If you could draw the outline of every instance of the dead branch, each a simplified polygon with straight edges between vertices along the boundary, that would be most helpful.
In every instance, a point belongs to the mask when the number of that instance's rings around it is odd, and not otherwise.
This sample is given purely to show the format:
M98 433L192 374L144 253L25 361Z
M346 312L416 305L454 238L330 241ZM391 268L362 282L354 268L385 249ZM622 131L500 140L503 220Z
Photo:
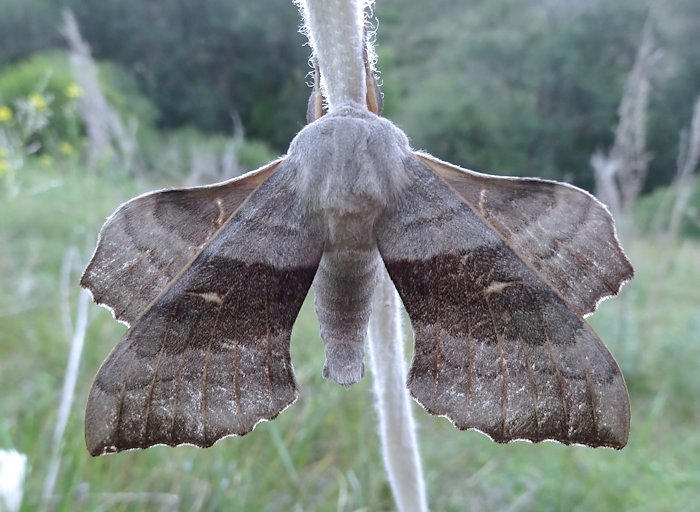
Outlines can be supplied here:
M117 162L131 172L137 148L135 133L137 125L133 122L129 127L125 127L116 111L110 106L99 84L97 67L91 55L90 47L81 35L76 18L71 10L67 8L63 10L63 24L60 30L70 46L70 62L74 76L83 93L79 103L79 111L85 124L88 140L87 163L92 169L101 159L118 157Z
M688 204L692 195L693 174L700 161L700 95L695 102L690 128L681 132L677 172L672 188L674 192L675 199L669 222L668 233L670 240L676 240L683 220L688 211Z
M651 24L647 20L634 64L628 76L623 95L618 111L618 124L615 130L615 137L613 145L607 155L599 151L592 156L591 163L595 173L597 195L611 210L616 217L629 212L639 196L646 177L651 156L646 150L646 124L651 85L650 78L652 70L660 55L659 51L655 49Z
M44 483L43 496L44 509L48 509L55 487L60 468L63 439L73 401L81 356L88 324L88 306L90 302L90 295L86 290L82 290L79 297L70 349L56 422L52 436L51 453L48 472Z

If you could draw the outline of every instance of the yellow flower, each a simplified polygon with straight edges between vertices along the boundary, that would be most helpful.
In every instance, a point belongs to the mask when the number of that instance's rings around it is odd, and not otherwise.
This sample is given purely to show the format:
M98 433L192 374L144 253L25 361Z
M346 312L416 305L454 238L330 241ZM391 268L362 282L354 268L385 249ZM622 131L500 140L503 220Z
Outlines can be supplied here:
M65 91L65 95L69 98L75 99L79 98L83 96L83 90L77 83L73 83L66 87Z
M12 110L8 106L2 105L0 105L0 122L11 122L13 119L13 114Z
M36 110L42 110L46 108L48 104L45 97L38 93L33 93L29 95L29 101Z
M39 157L39 162L42 166L47 168L51 166L53 164L53 160L50 155L44 154Z
M5 174L8 170L9 172L10 167L8 162L4 160L0 160L0 175Z
M69 143L65 141L61 141L58 146L59 151L64 154L64 155L69 156L74 153L74 149L72 145Z

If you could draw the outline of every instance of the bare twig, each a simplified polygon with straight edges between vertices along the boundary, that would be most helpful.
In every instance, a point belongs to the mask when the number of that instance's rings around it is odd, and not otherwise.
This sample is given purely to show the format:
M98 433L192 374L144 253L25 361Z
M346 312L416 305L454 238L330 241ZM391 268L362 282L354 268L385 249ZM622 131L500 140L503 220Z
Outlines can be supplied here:
M673 188L675 195L675 200L668 227L668 235L671 240L677 239L683 219L688 209L688 204L692 195L692 184L693 174L700 160L700 95L696 100L689 130L682 133L680 145L676 177L674 181Z
M61 462L61 454L63 438L74 396L75 387L78 375L78 371L86 332L88 324L88 305L90 301L90 294L83 289L80 294L77 306L75 325L71 342L71 346L65 374L58 414L52 438L52 452L43 491L43 506L44 510L48 509L54 491Z
M204 147L199 147L196 143L191 143L189 147L190 163L190 171L185 181L185 186L190 187L204 184L210 182L220 181L221 175L218 163L218 159L216 153L208 148Z
M83 95L80 100L80 112L85 124L89 143L88 148L88 166L93 167L99 160L113 155L114 148L118 151L121 163L127 170L131 171L134 163L137 147L135 134L138 126L135 120L125 127L116 111L110 106L102 91L99 83L97 66L92 58L90 48L87 42L83 39L73 12L66 8L63 12L63 24L60 31L67 41L71 50L70 60L73 73L78 84L82 88Z
M667 274L674 251L668 249L671 244L677 242L682 222L688 212L688 206L692 193L693 174L700 161L700 95L695 103L690 128L681 132L676 176L669 192L669 198L675 197L668 226L658 235L659 243L668 250L663 251L657 265L655 274L657 278L653 282L645 308L644 320L649 326L656 320L657 312L656 304L660 300L662 287L665 281L662 277ZM642 332L643 337L649 330L644 328ZM662 224L660 221L658 229L663 230Z
M628 213L636 202L646 178L650 155L646 150L646 122L651 86L650 77L654 66L661 54L654 45L651 23L647 20L634 64L628 76L618 112L619 121L615 131L615 140L608 154L598 151L591 157L591 164L594 170L596 182L596 192L601 201L606 203L615 217Z
M73 338L74 328L73 321L71 317L70 304L70 292L74 285L71 279L71 272L75 269L79 256L77 249L71 247L65 254L61 265L59 287L59 297L61 313L61 317L64 328L64 332L67 339Z

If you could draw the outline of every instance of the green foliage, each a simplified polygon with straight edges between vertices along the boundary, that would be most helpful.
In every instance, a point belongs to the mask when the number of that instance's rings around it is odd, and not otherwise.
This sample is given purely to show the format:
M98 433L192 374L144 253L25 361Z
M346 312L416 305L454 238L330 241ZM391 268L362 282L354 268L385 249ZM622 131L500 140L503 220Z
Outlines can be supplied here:
M663 56L655 68L647 134L652 159L647 190L673 179L679 131L688 124L694 100L700 90L700 65L696 55L700 42L700 13L692 0L667 3L650 2L590 0L583 2L548 1L518 2L511 0L474 1L464 5L447 0L410 3L388 0L378 5L380 47L392 46L395 57L383 74L385 82L402 85L401 99L393 114L412 139L414 145L471 168L505 174L546 176L572 181L591 190L594 178L588 161L593 151L611 146L623 87L633 62L647 13L651 12L651 18Z
M635 206L634 213L635 223L642 233L652 235L665 231L669 225L675 199L675 192L673 188L663 186L657 188L653 192L642 197ZM700 178L696 177L691 184L693 191L680 227L679 237L700 239Z
M414 145L433 152L443 158L483 171L566 179L591 190L593 182L589 159L593 151L610 147L624 83L634 58L648 12L663 56L654 70L648 129L648 148L653 157L646 191L672 180L680 130L688 124L692 104L700 89L700 60L696 56L700 41L700 11L695 0L656 2L649 0L587 0L573 3L567 0L477 0L469 2L385 0L377 4L379 62L386 102L385 114L406 129ZM124 72L113 73L105 83L131 75L131 89L137 87L157 110L157 115L129 100L127 109L114 100L121 112L133 110L139 119L157 119L158 127L172 131L189 125L207 133L229 133L231 114L239 114L250 138L267 141L278 152L285 152L290 140L303 124L308 89L305 85L308 51L294 28L299 24L296 9L289 0L170 2L144 2L140 0L67 0L77 15L84 35L98 58L119 64ZM0 23L0 64L57 44L58 5L51 0L7 0Z
M279 156L267 143L257 140L239 139L235 137L203 133L195 127L190 126L179 130L167 131L151 131L140 138L143 162L146 168L151 170L160 177L167 177L182 185L182 179L191 172L193 156L205 154L222 168L225 158L230 157L234 159L233 164L242 172L257 168ZM220 179L228 179L235 176L218 174L220 169L211 169L209 177L212 181Z
M57 46L61 43L61 37L56 25L57 21L60 17L61 2L50 0L1 0L0 5L1 10L0 21L0 68L4 63L27 57L34 52Z
M136 119L140 129L154 129L158 116L158 110L148 97L144 95L131 71L124 67L113 62L101 62L99 66L99 82L101 90L109 104L119 113L122 118L127 120Z
M598 148L611 144L617 109L626 75L633 61L645 12L643 4L624 2L590 2L589 6L565 11L554 6L549 13L536 4L501 0L489 2L475 2L458 11L448 0L430 6L438 13L427 27L422 12L415 18L393 17L381 27L388 31L390 40L403 42L401 59L396 65L400 77L384 77L405 84L404 101L396 115L416 145L436 153L443 158L483 171L507 174L566 178L586 188L592 188L592 174L589 164L590 155Z
M658 43L663 52L653 84L653 91L649 125L649 147L653 158L645 189L650 190L661 184L669 184L675 171L679 144L679 133L689 125L692 113L692 105L700 94L700 60L697 55L700 44L700 11L696 0L676 0L672 2L653 2L658 38Z
M204 2L162 2L155 4L138 0L71 0L71 4L86 38L90 42L97 57L113 60L133 70L141 87L156 105L160 114L160 127L171 129L190 124L204 131L229 131L231 113L239 113L250 137L269 141L283 152L304 119L306 100L310 91L304 85L308 49L303 47L304 39L295 29L299 22L296 7L287 0L261 0L254 2L233 2L229 0L208 0Z
M487 510L685 510L695 501L700 482L696 461L700 443L696 394L700 388L697 302L700 285L700 245L692 241L670 249L642 239L626 243L638 275L619 298L605 302L590 320L617 357L627 378L632 400L632 430L629 445L621 452L562 446L553 443L496 445L476 432L458 432L445 419L432 417L415 405L431 508L440 511ZM55 510L165 510L160 493L170 495L171 510L393 510L393 504L382 464L369 376L348 390L322 379L323 349L311 301L307 301L295 326L292 342L292 355L301 398L273 422L260 424L245 438L226 438L209 449L160 447L94 459L86 452L83 436L84 405L94 373L124 331L106 310L91 306L88 333L73 406L61 452L61 466L54 500ZM0 448L15 448L29 455L30 470L26 481L24 510L38 510L49 462L47 458L69 346L61 321L62 307L75 305L79 268L72 271L66 297L59 288L61 267L68 248L77 246L85 262L91 253L101 222L122 202L144 190L116 172L94 177L67 161L51 170L31 163L19 178L23 195L0 198L0 289L12 291L0 295L0 373L6 392L0 396ZM669 249L676 255L668 271L659 276L658 260Z
M14 105L18 100L36 95L42 96L48 113L47 126L38 133L40 143L44 146L56 148L63 141L74 147L79 147L83 132L82 123L77 113L77 101L84 93L75 82L70 66L68 56L65 52L52 51L47 53L37 53L26 59L0 69L0 105ZM153 126L157 115L155 108L140 91L134 79L127 70L114 63L107 63L99 66L99 78L102 91L109 103L126 119L137 119L140 128L146 130Z
M25 146L34 143L40 144L40 149L57 148L61 142L67 143L74 147L80 144L80 131L79 122L76 112L76 100L82 93L75 83L70 70L67 56L61 52L39 53L27 59L1 69L0 74L0 104L11 106L29 100L36 111L44 111L46 119L42 123L41 129L32 129L31 139L25 141Z
M239 164L245 169L254 169L259 167L279 156L265 142L257 140L245 140L236 147L236 156Z

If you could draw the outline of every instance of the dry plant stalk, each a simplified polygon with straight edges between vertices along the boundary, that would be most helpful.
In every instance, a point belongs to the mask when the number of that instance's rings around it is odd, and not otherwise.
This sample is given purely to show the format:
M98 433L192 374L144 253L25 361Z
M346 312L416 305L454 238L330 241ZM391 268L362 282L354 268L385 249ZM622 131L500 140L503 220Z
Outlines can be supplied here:
M658 222L658 235L659 245L667 247L677 242L682 222L688 212L688 206L693 190L692 185L694 172L700 162L700 95L695 102L692 119L688 130L683 130L680 135L679 154L677 161L677 173L667 198L674 201L668 225L664 226L662 221ZM674 251L664 250L658 262L655 274L657 278L653 283L645 309L644 320L648 326L656 321L658 308L655 306L662 297L662 287L665 281L662 277L668 273ZM659 210L658 219L663 218L664 212L668 211L664 206ZM648 329L642 329L642 336L646 336Z
M403 512L423 512L428 510L426 492L413 415L411 409L411 401L405 386L406 375L404 356L404 336L402 326L401 303L395 288L387 272L382 268L374 294L368 334L368 343L371 369L373 376L373 386L380 423L379 430L382 443L382 453L397 508Z
M193 142L189 146L190 169L184 183L185 187L191 187L224 180L243 174L244 170L239 161L237 155L238 150L245 141L245 131L239 115L235 112L232 116L233 130L231 139L227 141L222 150L199 146Z
M81 290L76 309L76 316L74 324L69 318L63 318L64 326L70 330L71 345L64 380L57 417L52 437L51 456L42 496L44 510L49 510L60 468L63 439L73 401L83 347L88 324L88 306L90 302L90 295L87 291ZM70 248L66 254L63 266L67 270L75 265L75 256L77 252L75 248ZM69 286L69 281L61 279L61 288ZM67 290L62 290L62 296L68 296ZM62 313L70 315L69 309L65 309Z
M591 157L591 164L594 170L596 185L596 194L602 202L607 205L616 219L629 212L636 201L646 178L650 156L646 149L646 123L651 86L650 78L653 67L661 54L655 49L651 25L648 20L645 25L641 41L633 67L628 76L623 95L618 111L619 122L615 130L615 137L613 145L608 154L598 151Z
M113 154L113 150L118 151L119 163L131 172L137 151L137 145L135 136L136 128L135 123L127 129L117 113L109 104L103 93L99 83L97 66L92 58L90 48L86 41L82 38L77 21L72 11L67 8L63 12L63 24L60 30L69 45L70 51L70 61L73 74L83 93L79 103L80 114L85 124L88 138L88 146L87 163L91 169L102 159Z
M673 241L677 239L683 219L688 209L688 204L692 195L692 188L693 174L700 161L700 95L694 105L693 114L689 130L681 132L679 154L677 166L677 173L673 185L673 190L675 194L675 201L671 214L667 233L670 240Z
M426 491L410 399L405 383L406 379L401 322L401 302L388 274L381 264L378 270L368 329L368 344L378 416L383 458L394 500L400 512L424 512L428 510ZM350 101L362 103L368 95L366 73L372 73L364 65L374 66L374 50L366 34L365 11L371 8L373 1L361 0L330 2L323 0L306 0L298 2L305 21L305 30L313 50L314 59L323 71L320 87L329 108Z

